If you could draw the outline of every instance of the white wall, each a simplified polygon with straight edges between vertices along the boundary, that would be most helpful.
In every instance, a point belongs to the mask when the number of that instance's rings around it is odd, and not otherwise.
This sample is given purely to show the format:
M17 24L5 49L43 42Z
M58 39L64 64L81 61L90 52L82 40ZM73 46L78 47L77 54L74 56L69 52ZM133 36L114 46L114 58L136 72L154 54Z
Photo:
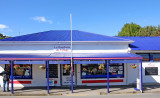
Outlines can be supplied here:
M4 72L5 65L4 64L0 64L0 74L3 70ZM3 85L3 78L4 77L0 76L0 87L4 86Z
M160 62L143 62L142 66L143 64L143 82L146 83L160 83ZM145 67L158 67L158 75L145 75Z
M127 64L126 68L127 66L127 84L132 84L137 82L137 77L138 79L140 74L139 73L139 68L140 64L136 63L127 63L126 66ZM139 66L134 69L129 65L133 65L134 64Z
M160 83L160 62L143 62L142 64L143 70L142 68L143 79L143 83ZM139 67L138 67L135 69L131 68L130 65L132 65L128 63L127 66L128 64L128 69L127 67L128 71L128 79L127 80L128 84L136 83L136 79L139 78L140 73L139 72ZM158 67L158 75L145 75L145 67Z
M69 48L67 48L69 53L70 50L70 45L71 44L57 44L51 43L53 44L49 43L44 44L22 43L12 43L4 44L0 43L0 53L52 53L57 52L55 46L68 46ZM73 53L102 53L119 52L128 52L128 43L106 43L108 42L104 43L90 43L84 42L86 43L77 44L73 44ZM61 52L63 52L62 50ZM66 52L65 50L64 52Z
M66 44L62 43L57 44L49 42L50 43L34 43L28 42L30 43L22 42L17 42L19 43L13 42L15 43L0 43L0 53L9 54L14 54L23 53L21 54L30 53L52 53L57 52L55 46L61 45L66 46L70 46L70 44ZM89 43L85 42L83 43L73 44L73 53L106 53L121 52L126 53L130 50L128 48L128 43L123 43L111 42L113 43L108 42L98 43ZM39 69L39 66L41 65L35 64L33 65L32 66L32 78L34 79L17 79L17 81L32 81L32 84L14 84L14 87L33 86L46 86L47 84L46 74L45 70L43 70ZM78 70L77 77L78 85L85 85L82 83L82 79L80 77L80 66L77 66L77 72ZM60 86L61 85L60 83L60 64L58 67L59 70L57 71L59 72L58 75L59 78L55 80L57 80L58 81L56 85L56 86ZM124 78L124 82L120 83L110 83L110 85L114 85L112 84L119 85L125 85L126 83L126 78ZM99 83L97 84L84 84L87 85L106 85L106 83ZM0 66L0 67L0 71L4 70L1 67L3 67L4 66ZM0 78L0 83L2 86L1 76ZM70 48L66 48L69 50L70 52ZM65 51L60 51L63 52ZM126 71L126 66L125 69ZM104 80L103 78L102 80Z
M43 70L38 67L42 65L40 64L33 64L32 67L32 79L14 79L14 81L31 81L31 84L14 84L14 87L21 87L36 86L47 86L47 85L46 70ZM60 86L60 65L58 65L58 78L54 78L52 79L57 80L57 84L54 85L56 86ZM0 75L0 85L3 86L3 79ZM3 70L5 65L1 65L0 68L0 72Z

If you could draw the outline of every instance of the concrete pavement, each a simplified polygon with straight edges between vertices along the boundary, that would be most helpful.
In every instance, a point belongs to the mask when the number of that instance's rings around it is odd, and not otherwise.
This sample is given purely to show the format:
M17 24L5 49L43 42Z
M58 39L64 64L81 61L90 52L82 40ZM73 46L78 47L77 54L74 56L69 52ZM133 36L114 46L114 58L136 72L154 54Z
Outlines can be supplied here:
M74 93L71 93L71 91L70 87L50 87L50 93L49 95L64 96L87 96L104 95L108 95L107 91L107 87L105 86L101 86L97 87L74 87ZM46 96L48 95L47 92L47 87L31 87L19 88L15 87L14 90L14 94L12 95L17 96ZM110 86L110 91L109 95L112 94L129 94L140 93L140 91L136 91L133 89L137 86ZM160 92L160 85L145 85L143 86L144 92L145 93L155 93ZM12 96L11 92L2 92L2 88L0 88L0 96Z

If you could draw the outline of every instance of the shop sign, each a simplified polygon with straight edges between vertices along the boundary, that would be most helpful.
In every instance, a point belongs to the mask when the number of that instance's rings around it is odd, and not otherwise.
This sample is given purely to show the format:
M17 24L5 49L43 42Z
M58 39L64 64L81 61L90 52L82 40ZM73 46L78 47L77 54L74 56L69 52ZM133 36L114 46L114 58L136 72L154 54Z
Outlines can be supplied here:
M134 69L139 66L135 64L133 64L129 66L132 67Z
M71 77L66 77L66 81L69 82L71 82Z
M67 52L71 49L70 45L54 45L54 48L56 52Z
M49 79L49 86L54 86L54 79Z
M155 64L150 63L149 62L148 67L155 67Z

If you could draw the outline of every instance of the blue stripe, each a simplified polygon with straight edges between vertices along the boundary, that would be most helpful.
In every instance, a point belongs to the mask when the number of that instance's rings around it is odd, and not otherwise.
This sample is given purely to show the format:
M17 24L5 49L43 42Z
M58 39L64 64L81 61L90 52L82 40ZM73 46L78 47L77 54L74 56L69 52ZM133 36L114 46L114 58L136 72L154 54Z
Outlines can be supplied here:
M45 64L45 61L14 61L14 64Z
M49 61L49 64L70 64L70 61Z
M107 60L107 93L109 93L109 60Z
M105 64L105 61L74 61L74 64Z
M13 86L13 61L11 59L11 94L15 93L14 92L13 89L14 91Z
M46 63L47 61L47 92L49 95L49 64L47 59Z
M140 61L138 60L110 60L110 63L140 63Z
M0 61L0 64L10 64L9 61Z

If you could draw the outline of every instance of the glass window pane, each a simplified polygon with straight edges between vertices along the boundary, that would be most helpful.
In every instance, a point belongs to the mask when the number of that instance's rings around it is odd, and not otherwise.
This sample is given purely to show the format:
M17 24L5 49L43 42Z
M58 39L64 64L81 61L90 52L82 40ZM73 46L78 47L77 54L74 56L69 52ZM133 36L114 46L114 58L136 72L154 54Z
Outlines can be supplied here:
M107 66L103 64L82 64L81 67L81 78L106 78L107 76ZM110 64L109 69L110 78L120 78L124 77L124 71L123 64Z
M142 53L144 54L138 53L139 56L140 54L143 58L142 61L149 61L149 54L146 54Z
M13 66L13 75L15 79L31 79L32 77L32 71L31 73L32 69L32 65L30 64L16 64L14 65ZM9 64L7 64L6 67L6 68L11 74L11 65Z
M49 64L49 78L58 78L58 64ZM46 77L47 77L47 73L46 73ZM47 72L47 71L46 71Z
M69 64L63 64L63 75L66 76L70 76L71 74L71 65ZM73 76L74 74L74 64L73 66Z
M151 54L153 57L153 61L160 61L160 54L158 53L154 53L156 54Z

